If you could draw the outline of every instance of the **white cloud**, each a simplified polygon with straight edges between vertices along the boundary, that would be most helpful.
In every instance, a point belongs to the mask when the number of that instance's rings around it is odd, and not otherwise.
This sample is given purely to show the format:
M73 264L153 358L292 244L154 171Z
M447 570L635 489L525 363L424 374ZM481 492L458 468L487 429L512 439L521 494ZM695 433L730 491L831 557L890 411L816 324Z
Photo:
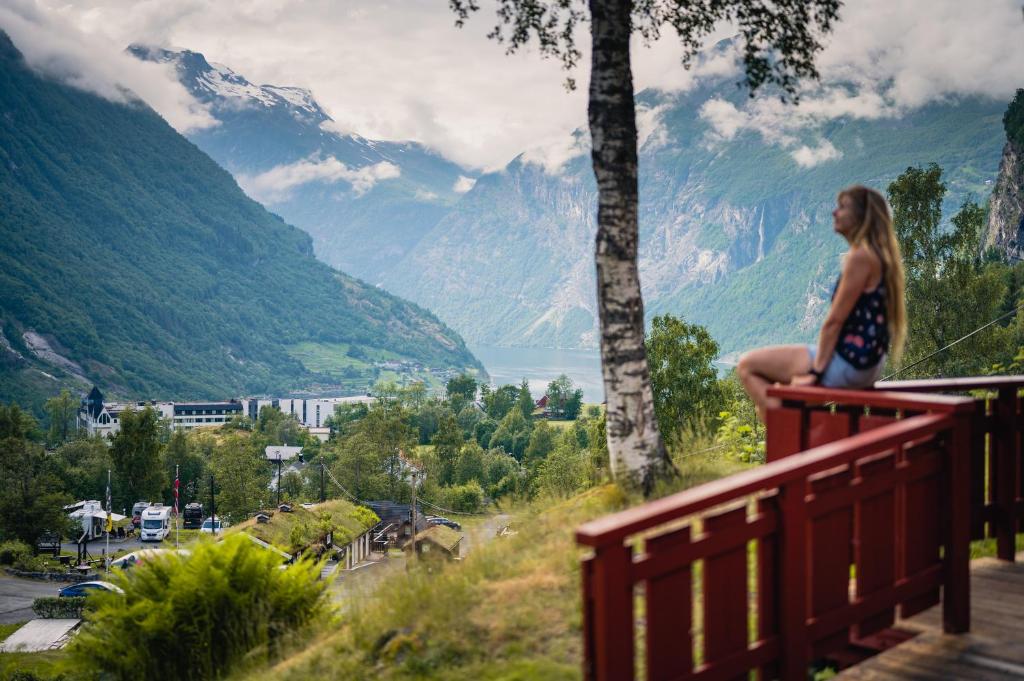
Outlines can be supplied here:
M567 94L562 87L565 76L557 61L540 59L535 47L513 56L485 36L494 21L494 0L483 0L483 9L459 30L445 4L436 0L305 0L252 0L242 3L207 0L104 0L37 0L46 13L88 33L93 45L116 52L131 42L180 45L198 51L257 82L308 87L337 121L337 129L372 139L417 140L462 163L482 169L498 169L522 150L553 145L544 167L552 167L574 149L564 141L575 129L586 127L586 92L589 37L580 35L583 58L575 76L580 88ZM862 0L843 5L840 19L818 62L826 87L820 92L806 92L799 108L783 107L766 95L740 105L748 126L780 144L794 145L795 129L814 131L823 120L842 115L869 117L898 115L909 108L956 95L983 94L1007 100L1021 83L1020 64L1024 62L1024 39L1019 0L992 0L982 3L953 0ZM687 71L678 64L682 51L672 30L666 27L663 38L648 50L634 40L634 81L638 89L654 88L670 92L690 90L701 77L740 78L734 50L717 50ZM725 134L737 134L725 109L707 112ZM708 44L731 33L730 26L721 26ZM95 51L84 51L78 61L88 62ZM0 0L2 5L26 0Z
M540 142L527 149L522 155L523 162L536 164L542 166L547 174L554 175L559 175L566 163L588 153L590 149L589 138L589 131L577 130L571 135L560 135L556 138Z
M291 164L277 166L263 173L253 176L238 176L239 183L249 196L265 204L279 203L290 198L293 188L312 182L319 182L331 184L341 181L348 183L357 196L371 189L378 181L400 177L400 167L385 161L359 168L351 168L334 157L329 157L324 159L307 159Z
M791 152L792 158L796 161L799 166L806 168L813 167L827 161L841 159L843 154L828 140L821 140L816 147L812 147L804 145Z
M195 100L178 81L171 66L142 62L125 54L122 48L102 38L83 34L78 28L55 13L44 10L32 0L1 0L0 5L0 29L7 33L30 67L51 78L115 102L125 103L141 99L154 109L176 129L183 132L212 126L218 123L201 104Z
M454 192L462 194L469 192L476 184L476 179L460 175L455 182L452 188Z
M425 201L434 201L438 199L438 195L434 192L418 188L414 194L415 198Z
M719 139L727 141L732 140L749 122L749 116L738 110L736 106L730 102L717 98L712 98L705 102L699 111L700 117L709 123L715 136Z
M668 141L668 131L661 117L669 109L668 103L650 107L640 104L636 107L636 119L638 138L638 148L650 150L664 146Z

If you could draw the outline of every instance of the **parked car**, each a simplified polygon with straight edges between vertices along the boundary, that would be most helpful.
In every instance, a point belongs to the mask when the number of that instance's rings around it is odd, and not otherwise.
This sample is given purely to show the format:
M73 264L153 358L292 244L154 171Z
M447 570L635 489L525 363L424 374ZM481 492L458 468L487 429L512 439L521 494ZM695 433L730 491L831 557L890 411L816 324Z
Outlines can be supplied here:
M461 531L461 525L458 523L447 518L438 516L427 516L427 522L432 525L444 525L454 530Z
M71 585L63 588L58 593L58 597L75 597L86 596L90 593L97 591L104 591L124 594L124 591L116 585L105 581L90 581Z
M214 531L219 532L230 525L227 523L223 522L220 518L212 519L208 517L203 522L199 532L206 533L214 533Z

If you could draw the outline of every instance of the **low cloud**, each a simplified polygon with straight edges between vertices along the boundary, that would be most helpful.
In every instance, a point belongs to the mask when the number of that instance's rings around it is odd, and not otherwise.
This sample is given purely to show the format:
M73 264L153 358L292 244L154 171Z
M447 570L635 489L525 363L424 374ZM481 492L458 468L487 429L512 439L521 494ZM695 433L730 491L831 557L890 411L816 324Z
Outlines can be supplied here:
M577 149L563 141L586 123L586 92L589 39L583 34L579 44L584 53L575 75L580 89L567 94L562 87L565 77L556 60L542 60L535 44L512 56L486 36L494 21L495 0L484 0L481 11L459 31L445 3L434 0L406 0L402 3L263 1L238 3L189 0L162 2L67 0L0 0L17 8L40 8L88 34L92 45L115 53L131 42L182 45L228 65L254 82L305 86L343 122L335 129L373 139L416 140L467 166L487 170L500 168L522 150L552 145L552 152L531 152L552 168ZM965 95L985 95L1008 101L1021 82L1024 45L1020 0L863 0L843 4L833 34L824 37L825 49L816 59L824 87L808 84L799 107L777 108L767 93L737 105L745 120L724 109L706 111L722 139L750 128L781 144L790 137L790 149L815 138L822 121L841 116L867 117L894 116L927 103ZM702 79L740 80L742 67L729 44L711 50L688 70L681 68L679 39L667 25L660 40L647 49L634 37L634 81L638 89L651 88L667 92L691 91ZM180 129L190 121L174 113L179 96L162 105L140 82L127 85ZM79 50L68 63L90 64L102 50ZM735 27L721 25L705 44L735 33ZM657 126L651 126L647 144L659 141ZM62 48L59 35L48 40L53 50ZM168 82L162 75L153 84Z
M277 166L263 173L253 176L238 176L239 183L249 196L265 204L279 203L290 198L294 189L299 186L314 182L330 184L341 182L348 183L356 197L368 191L379 181L400 177L400 167L388 162L381 162L359 168L350 168L333 156L323 159L305 159L295 163Z
M452 188L454 192L461 194L469 192L476 184L476 179L460 175L455 182Z
M534 145L522 154L522 162L540 165L548 175L560 175L565 165L570 161L590 152L589 133L579 129L571 135L559 135L557 139L553 139Z
M139 61L106 40L85 34L74 25L52 12L44 10L32 0L5 0L0 7L0 30L6 32L32 69L47 77L118 103L129 103L142 100L157 112L180 133L218 125L205 107L194 99L179 82L172 66Z
M792 157L800 167L810 168L825 162L842 158L842 152L835 148L833 144L827 140L822 140L817 146L813 147L804 145L791 152Z

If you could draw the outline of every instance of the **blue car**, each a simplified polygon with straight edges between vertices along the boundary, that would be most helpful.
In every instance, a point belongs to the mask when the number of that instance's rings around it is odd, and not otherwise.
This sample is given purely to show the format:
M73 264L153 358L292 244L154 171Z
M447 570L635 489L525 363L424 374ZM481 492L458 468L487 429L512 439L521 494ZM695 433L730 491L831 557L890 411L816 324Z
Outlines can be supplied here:
M86 596L95 591L105 591L124 594L124 591L119 587L109 582L101 581L90 581L71 585L59 590L58 597L81 597Z

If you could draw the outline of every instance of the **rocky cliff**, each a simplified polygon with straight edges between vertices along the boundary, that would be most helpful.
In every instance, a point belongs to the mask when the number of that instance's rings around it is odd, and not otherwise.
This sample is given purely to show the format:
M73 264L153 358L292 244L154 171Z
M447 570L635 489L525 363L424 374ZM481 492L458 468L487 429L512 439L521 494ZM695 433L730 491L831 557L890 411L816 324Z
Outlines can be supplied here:
M1024 154L1024 150L1012 141L1007 141L1003 151L998 177L990 201L990 206L988 230L985 240L985 247L996 247L1017 259L1024 259Z

